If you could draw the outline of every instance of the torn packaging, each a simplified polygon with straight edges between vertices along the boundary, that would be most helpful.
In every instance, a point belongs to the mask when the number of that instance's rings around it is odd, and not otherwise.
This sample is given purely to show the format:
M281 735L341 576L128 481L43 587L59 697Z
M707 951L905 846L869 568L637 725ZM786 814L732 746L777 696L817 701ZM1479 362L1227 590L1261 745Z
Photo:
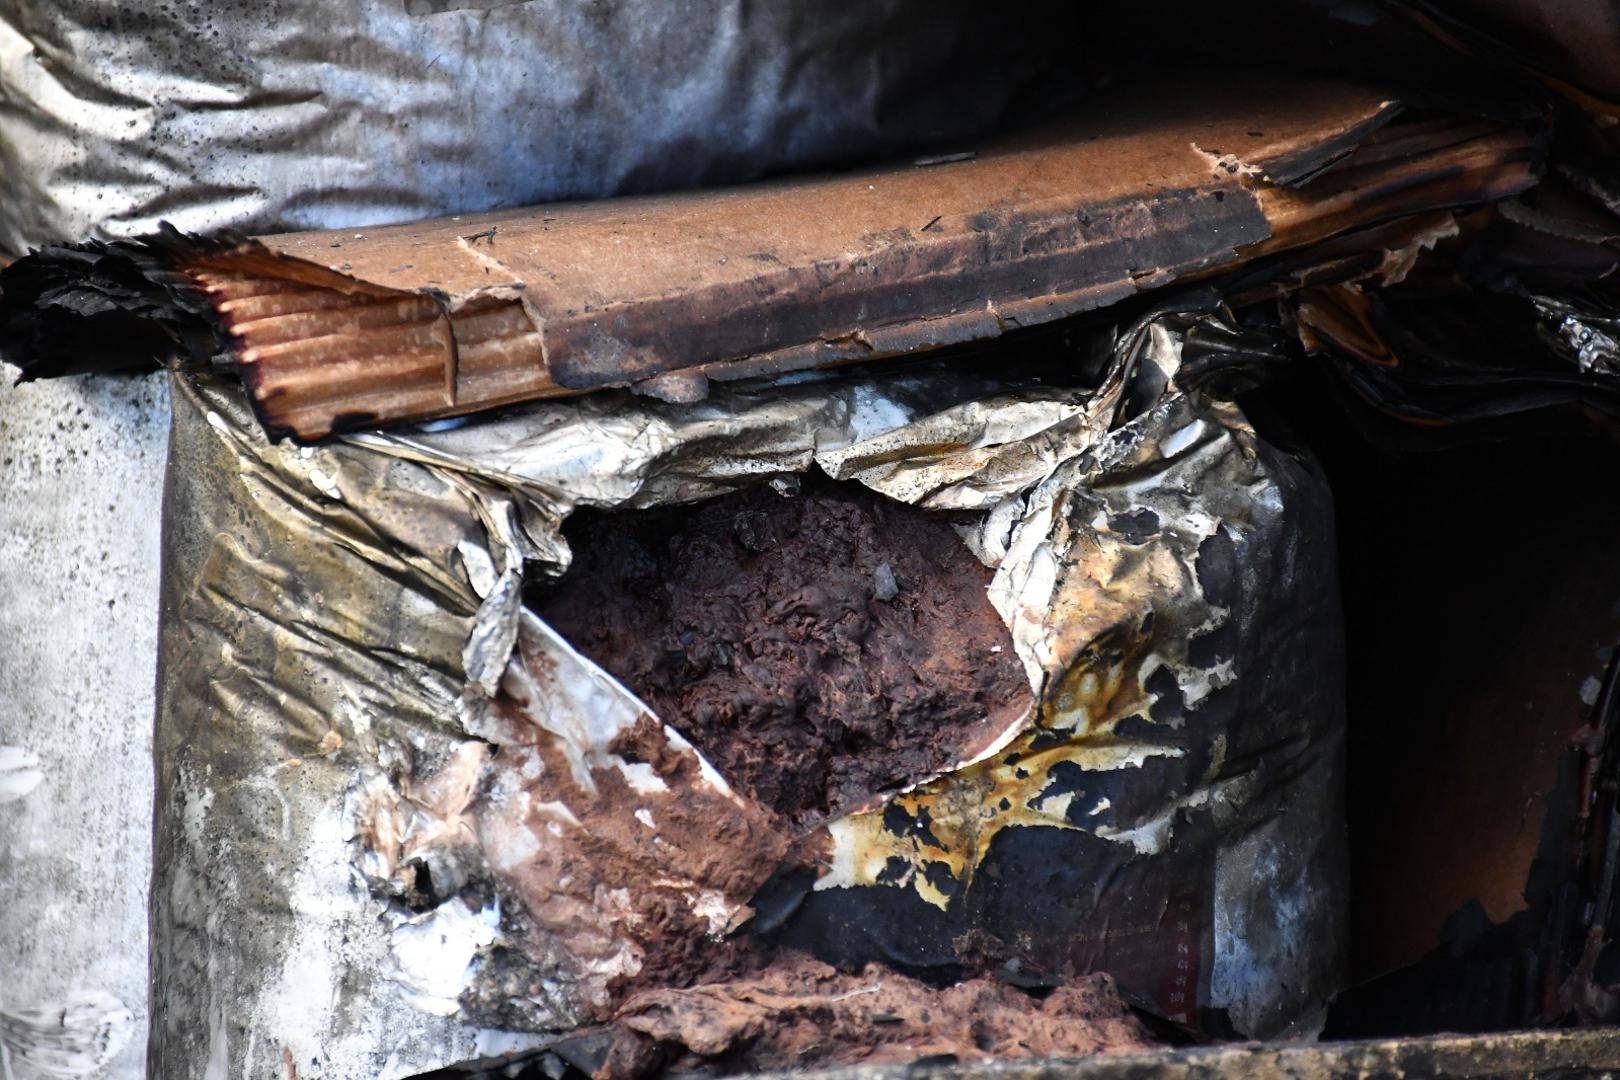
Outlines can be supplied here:
M1404 216L1502 198L1531 183L1534 140L1525 131L1496 124L1445 120L1385 128L1399 106L1365 86L1211 70L1117 88L1075 120L981 149L973 159L699 193L562 205L366 230L191 242L184 238L44 250L1 273L0 351L30 374L65 370L64 335L119 336L97 352L118 362L157 359L176 347L201 361L217 353L240 367L267 430L308 440L347 430L635 383L671 399L699 397L707 380L827 366L980 339L1106 305L1144 290Z
M1022 985L1052 985L1106 967L1169 1013L1195 1022L1208 1007L1254 1035L1279 1031L1334 990L1340 963L1340 658L1326 491L1308 468L1257 438L1233 407L1176 389L1184 319L1163 319L1134 331L1097 391L986 383L949 370L716 389L711 401L681 406L614 394L533 406L447 431L359 435L312 449L266 443L240 397L215 377L179 377L168 496L155 904L153 1073L201 1077L211 1061L256 1075L279 1068L283 1051L334 1078L405 1076L545 1038L495 1033L557 1031L612 1018L638 993L770 972L796 946L854 968L880 959L940 981L983 970ZM993 571L989 590L1036 703L882 804L803 830L740 791L683 736L681 715L659 717L515 600L514 579L561 573L570 559L559 525L575 508L655 508L721 494L816 467L918 505L972 512L962 539ZM1154 374L1157 394L1128 393L1127 371Z

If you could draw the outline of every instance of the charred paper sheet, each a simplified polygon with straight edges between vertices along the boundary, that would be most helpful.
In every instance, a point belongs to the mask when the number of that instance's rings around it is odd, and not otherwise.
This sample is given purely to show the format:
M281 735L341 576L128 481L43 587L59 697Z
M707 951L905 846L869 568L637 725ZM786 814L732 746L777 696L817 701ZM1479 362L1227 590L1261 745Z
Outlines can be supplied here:
M1234 406L1178 382L1188 325L1229 332L1209 317L1162 316L1131 328L1096 388L993 381L942 368L725 386L692 406L612 394L515 410L448 429L360 435L316 448L267 443L239 391L214 378L178 377L168 505L157 853L153 1068L175 1077L296 1067L302 1077L400 1077L540 1044L572 1029L700 1031L718 999L771 1000L772 971L816 957L853 972L874 961L937 982L982 976L1036 988L1106 969L1168 1017L1269 1035L1310 1016L1339 977L1342 849L1337 816L1343 709L1329 499L1310 466L1258 438ZM540 616L548 581L570 582L570 517L662 513L734 496L788 501L854 483L903 513L948 520L975 579L918 581L897 556L851 586L850 605L904 606L953 589L994 610L1016 691L893 764L852 736L826 752L836 794L791 814L762 793L793 756L745 752L752 733L654 709ZM731 529L740 577L776 535L768 512ZM652 1066L629 1053L602 1066L630 1072Z

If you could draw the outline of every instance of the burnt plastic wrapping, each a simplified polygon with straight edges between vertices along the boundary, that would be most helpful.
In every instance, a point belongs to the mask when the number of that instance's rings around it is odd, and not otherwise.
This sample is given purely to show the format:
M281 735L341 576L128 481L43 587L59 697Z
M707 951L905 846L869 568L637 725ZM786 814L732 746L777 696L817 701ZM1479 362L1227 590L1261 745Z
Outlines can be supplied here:
M1045 986L1075 971L1106 970L1180 1023L1265 1037L1315 1019L1322 992L1337 979L1342 951L1342 671L1329 499L1322 479L1251 435L1233 413L1204 413L1178 395L1057 470L1027 497L991 591L1018 638L1039 640L1041 707L1035 722L994 757L897 797L883 812L833 823L833 864L785 937L841 963L876 957L924 975L948 977L963 966L962 945L990 946L1003 974Z
M150 233L162 219L184 229L349 227L560 199L731 181L973 132L987 125L1071 43L1074 14L1038 0L992 15L969 4L892 0L835 7L805 2L759 5L733 0L601 4L588 0L286 0L109 6L96 0L0 3L0 63L7 89L0 101L0 249L16 254L50 241Z
M287 1071L338 1078L400 1077L545 1043L557 1033L630 1015L640 999L803 950L852 968L877 960L937 982L977 972L1034 988L1105 969L1157 1011L1191 1024L1268 1036L1310 1020L1338 984L1342 958L1342 663L1328 493L1311 466L1257 436L1234 405L1178 383L1191 326L1207 341L1229 332L1215 321L1175 316L1133 326L1095 389L992 380L943 368L717 387L706 402L685 406L614 394L301 448L266 443L238 389L207 376L177 376L166 519L154 907L152 1074L180 1078ZM560 526L572 511L670 507L814 470L951 517L964 543L993 573L988 591L1029 682L1030 706L962 732L946 765L806 828L733 787L687 738L525 607L524 586L564 572L572 556Z

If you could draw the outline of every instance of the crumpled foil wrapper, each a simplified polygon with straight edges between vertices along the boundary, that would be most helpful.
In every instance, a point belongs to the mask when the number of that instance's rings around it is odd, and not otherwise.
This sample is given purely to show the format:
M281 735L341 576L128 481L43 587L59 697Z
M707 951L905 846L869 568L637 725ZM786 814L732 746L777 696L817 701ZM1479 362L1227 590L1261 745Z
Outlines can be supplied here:
M0 115L0 249L14 255L53 241L151 233L163 219L186 231L348 228L568 199L729 183L939 140L975 137L1074 49L1080 13L1050 0L1022 4L1016 17L918 0L877 0L836 10L803 0L760 7L740 0L697 0L674 7L650 0L288 0L144 6L120 20L98 0L0 0L0 61L8 91Z
M1338 984L1343 946L1342 659L1328 490L1308 463L1257 436L1235 405L1177 382L1190 317L1166 315L1130 327L1095 389L994 380L938 366L882 375L828 375L716 387L705 402L680 406L616 393L308 447L266 442L236 388L202 375L177 376L166 519L154 931L153 1075L400 1077L544 1043L551 1033L609 1020L625 998L729 937L769 928L774 940L850 964L876 959L949 976L968 939L998 941L1002 973L1034 983L1103 968L1175 1019L1267 1036L1306 1021ZM1036 702L1028 713L901 794L803 836L731 786L679 732L523 606L523 581L564 572L571 556L559 527L573 509L665 507L789 477L815 467L908 503L968 516L961 538L994 573L989 597L1009 628ZM813 868L801 894L779 904L783 870Z

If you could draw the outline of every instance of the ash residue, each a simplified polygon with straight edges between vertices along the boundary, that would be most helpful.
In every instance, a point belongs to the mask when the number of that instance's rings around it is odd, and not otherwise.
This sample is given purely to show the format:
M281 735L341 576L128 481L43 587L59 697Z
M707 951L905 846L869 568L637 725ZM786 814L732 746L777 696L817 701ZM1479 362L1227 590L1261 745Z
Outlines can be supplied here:
M766 486L672 510L575 514L564 531L577 556L569 574L533 602L541 617L645 700L661 718L686 734L734 786L803 826L860 807L875 797L950 767L1027 709L1030 691L1008 631L985 596L991 572L974 558L946 520L853 486L809 479L795 496L784 496Z

